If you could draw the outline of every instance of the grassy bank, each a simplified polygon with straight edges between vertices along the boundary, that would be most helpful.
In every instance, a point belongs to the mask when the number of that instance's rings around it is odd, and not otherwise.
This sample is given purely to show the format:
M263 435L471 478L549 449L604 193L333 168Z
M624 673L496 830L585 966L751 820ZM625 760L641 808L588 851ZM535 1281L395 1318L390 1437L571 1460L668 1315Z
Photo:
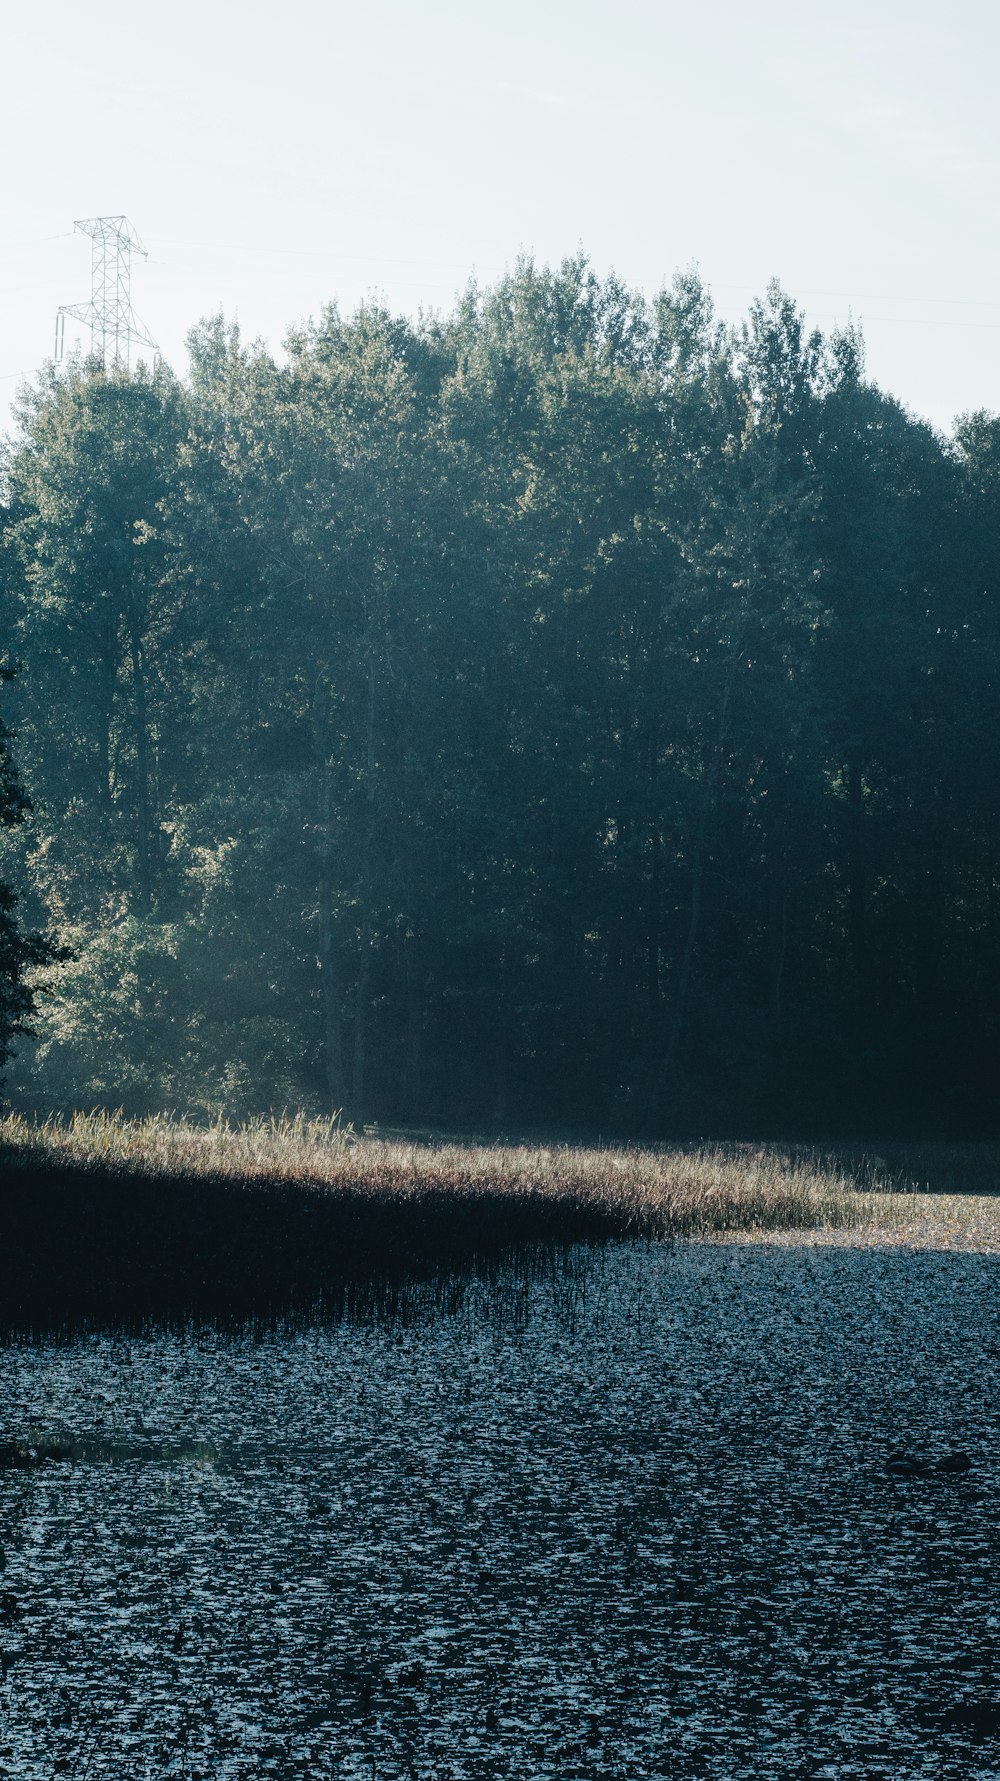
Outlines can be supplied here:
M516 1247L548 1246L629 1236L692 1239L739 1233L753 1240L783 1232L869 1234L887 1242L896 1233L953 1229L958 1247L992 1248L999 1201L965 1193L942 1198L926 1190L971 1170L980 1185L989 1178L986 1152L964 1160L953 1151L908 1152L906 1162L859 1153L828 1157L770 1147L596 1149L358 1138L334 1125L297 1118L203 1128L166 1118L137 1121L96 1114L34 1124L14 1114L0 1122L4 1241L0 1255L0 1324L9 1329L112 1318L131 1322L188 1315L222 1318L335 1305L366 1286L482 1265ZM922 1153L934 1166L921 1174Z

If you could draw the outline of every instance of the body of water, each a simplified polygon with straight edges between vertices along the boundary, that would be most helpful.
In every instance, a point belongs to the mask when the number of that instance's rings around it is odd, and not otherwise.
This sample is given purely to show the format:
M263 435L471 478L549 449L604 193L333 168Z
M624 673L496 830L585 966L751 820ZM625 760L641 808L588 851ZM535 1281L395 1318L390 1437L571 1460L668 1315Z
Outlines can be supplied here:
M573 1255L553 1278L511 1276L458 1292L453 1306L414 1305L406 1323L373 1317L262 1334L193 1331L5 1346L0 1352L0 1665L0 1776L249 1781L268 1776L400 1781L502 1777L775 1777L996 1778L1000 1764L1000 1354L996 1260L968 1255L794 1247L618 1245ZM932 1468L908 1478L886 1468L900 1450ZM966 1471L935 1469L960 1452Z

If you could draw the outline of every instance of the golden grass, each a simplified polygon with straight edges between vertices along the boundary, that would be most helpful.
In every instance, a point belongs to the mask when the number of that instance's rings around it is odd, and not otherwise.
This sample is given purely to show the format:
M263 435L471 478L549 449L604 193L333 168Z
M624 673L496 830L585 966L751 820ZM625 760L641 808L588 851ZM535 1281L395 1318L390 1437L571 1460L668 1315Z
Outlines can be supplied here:
M487 1144L357 1136L337 1122L285 1116L232 1125L223 1118L207 1128L165 1115L139 1120L101 1111L33 1122L14 1112L0 1120L0 1146L13 1153L139 1176L228 1179L246 1184L278 1183L407 1204L453 1196L457 1206L487 1203L509 1215L511 1240L518 1240L518 1209L549 1200L597 1217L609 1234L696 1238L741 1233L745 1239L781 1240L782 1233L812 1233L825 1241L894 1243L1000 1252L1000 1199L988 1194L943 1194L918 1191L920 1151L907 1152L907 1168L855 1150L841 1158L773 1146L587 1148L567 1145ZM977 1148L976 1181L986 1178L985 1146ZM944 1159L952 1173L961 1168L953 1147Z

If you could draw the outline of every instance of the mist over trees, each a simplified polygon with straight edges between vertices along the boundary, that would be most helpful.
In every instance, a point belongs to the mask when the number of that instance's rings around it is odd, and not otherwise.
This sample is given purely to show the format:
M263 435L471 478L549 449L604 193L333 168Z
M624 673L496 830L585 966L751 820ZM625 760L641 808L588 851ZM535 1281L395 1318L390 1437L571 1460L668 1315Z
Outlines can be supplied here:
M792 300L773 286L736 332L716 323L707 291L688 273L650 304L579 258L552 272L525 262L491 290L469 292L451 317L414 323L371 308L293 334L280 363L216 318L193 332L189 377L76 365L38 379L3 462L0 635L24 669L6 696L34 818L4 837L0 877L17 885L28 920L73 950L56 968L37 1043L10 1066L9 1091L22 1103L254 1111L302 1105L368 1119L638 1132L852 1133L987 1128L1000 1060L996 700L1000 644L1000 419L975 414L945 441L865 378L859 339L808 333Z

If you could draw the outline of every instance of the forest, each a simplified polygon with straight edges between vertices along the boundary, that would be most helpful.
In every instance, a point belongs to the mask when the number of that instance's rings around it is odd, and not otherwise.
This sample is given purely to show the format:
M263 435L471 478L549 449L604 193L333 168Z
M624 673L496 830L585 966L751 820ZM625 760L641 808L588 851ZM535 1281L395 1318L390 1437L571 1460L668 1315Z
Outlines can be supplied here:
M1000 1050L996 705L1000 648L1000 416L969 414L944 438L867 378L859 332L810 332L794 300L773 284L737 328L721 324L697 274L684 273L651 302L577 258L552 271L525 260L492 288L471 287L450 315L401 320L373 304L345 318L333 307L274 355L217 316L193 330L188 371L49 367L24 394L0 463L0 638L4 651L3 720L15 739L0 867L31 945L41 983L33 1036L17 1039L4 1094L21 1109L102 1107L241 1117L287 1108L386 1125L672 1137L992 1134Z

